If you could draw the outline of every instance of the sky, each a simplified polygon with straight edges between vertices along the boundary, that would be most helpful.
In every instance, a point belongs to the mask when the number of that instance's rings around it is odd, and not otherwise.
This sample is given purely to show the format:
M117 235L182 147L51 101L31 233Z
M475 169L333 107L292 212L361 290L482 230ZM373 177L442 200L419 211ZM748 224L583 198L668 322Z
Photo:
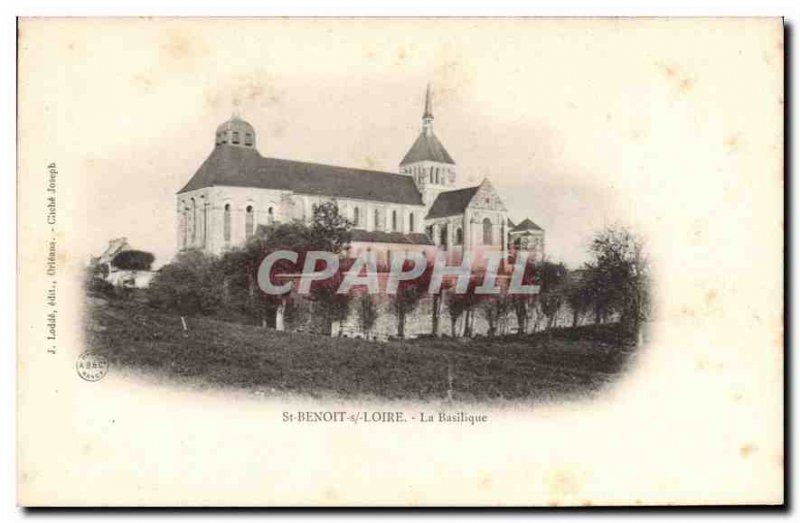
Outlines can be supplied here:
M737 91L719 88L732 82L751 92L768 92L769 87L739 75L741 65L766 68L783 57L769 42L770 27L742 30L735 21L721 22L715 31L697 31L690 21L505 20L230 20L73 19L46 26L32 22L21 24L21 92L35 102L39 125L29 127L45 140L47 156L58 162L67 201L62 204L84 236L79 256L100 254L111 238L126 236L133 247L154 252L158 265L168 262L176 252L176 194L213 149L215 127L236 111L254 126L261 155L394 172L420 130L426 83L431 82L435 132L457 163L459 186L475 185L488 177L503 199L514 222L528 217L545 229L547 256L575 267L586 261L589 237L608 224L621 223L645 232L659 220L651 212L674 187L674 173L709 167L696 155L748 146L743 132L753 115L736 113ZM758 46L730 47L733 37L758 40ZM712 134L712 140L692 141L692 134ZM722 131L732 125L743 130L737 134ZM702 103L713 96L719 107Z

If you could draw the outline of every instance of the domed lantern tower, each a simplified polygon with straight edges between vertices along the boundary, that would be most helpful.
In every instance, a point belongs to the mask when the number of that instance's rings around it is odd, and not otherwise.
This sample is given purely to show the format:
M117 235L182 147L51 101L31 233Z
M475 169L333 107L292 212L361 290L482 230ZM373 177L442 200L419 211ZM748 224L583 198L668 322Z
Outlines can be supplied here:
M247 122L242 120L235 112L232 117L227 121L219 125L216 131L215 145L228 145L246 148L255 148L256 140L254 128Z

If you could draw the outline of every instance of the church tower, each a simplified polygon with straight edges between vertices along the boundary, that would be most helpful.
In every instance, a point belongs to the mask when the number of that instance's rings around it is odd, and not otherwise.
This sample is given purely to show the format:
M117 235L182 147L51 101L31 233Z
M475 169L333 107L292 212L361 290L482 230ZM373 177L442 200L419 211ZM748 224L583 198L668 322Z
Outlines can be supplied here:
M215 145L227 145L245 148L255 148L255 133L252 125L240 118L235 111L231 118L217 127L215 138Z
M456 168L455 163L444 147L435 135L433 129L433 119L430 85L426 89L425 106L422 121L422 131L408 152L400 163L400 173L412 176L422 196L425 205L430 206L439 193L453 188L456 181Z

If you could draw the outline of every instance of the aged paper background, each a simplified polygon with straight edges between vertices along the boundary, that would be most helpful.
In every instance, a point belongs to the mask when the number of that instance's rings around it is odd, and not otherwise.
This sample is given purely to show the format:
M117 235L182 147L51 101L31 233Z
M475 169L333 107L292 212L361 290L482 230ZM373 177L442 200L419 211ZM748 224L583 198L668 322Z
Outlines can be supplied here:
M19 503L26 505L519 505L778 503L783 499L783 29L779 19L679 20L343 20L264 20L30 19L19 22L19 459ZM404 148L418 123L416 94L405 88L436 81L453 111L477 97L499 123L572 129L515 170L502 163L503 150L535 146L538 134L497 133L473 114L475 129L447 129L448 144L464 134L484 132L486 147L460 164L504 167L487 173L498 186L536 185L538 172L555 168L575 195L574 208L562 203L546 209L559 237L578 236L609 219L634 223L646 236L655 270L656 322L632 372L599 401L530 406L515 404L471 409L490 413L491 423L481 426L283 424L280 413L287 409L419 409L419 405L331 399L273 398L176 386L112 370L104 380L91 384L76 377L75 358L82 351L80 269L114 233L144 239L159 227L156 252L163 259L174 241L173 194L207 154L214 126L229 115L233 103L257 117L262 154L388 169L398 160L380 144L370 145L371 126L398 125L397 143ZM47 164L58 164L58 341L56 355L46 352ZM364 112L308 105L329 83L333 107L348 88L363 96ZM552 92L560 92L565 105L534 109L518 98L523 91L538 93L547 104ZM395 93L415 109L397 124ZM580 262L573 244L558 246L564 259ZM356 128L352 141L338 133ZM558 185L539 194L545 201Z

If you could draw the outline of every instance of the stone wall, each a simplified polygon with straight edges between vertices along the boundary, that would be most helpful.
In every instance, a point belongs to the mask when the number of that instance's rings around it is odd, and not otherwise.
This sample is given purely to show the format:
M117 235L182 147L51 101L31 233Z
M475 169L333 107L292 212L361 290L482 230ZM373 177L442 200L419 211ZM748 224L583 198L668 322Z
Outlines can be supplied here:
M320 334L368 339L383 341L398 336L398 322L395 307L391 297L384 295L373 296L377 317L374 325L369 332L364 332L361 326L359 301L364 297L356 296L351 303L348 317L341 325L335 321L328 330L322 305L298 296L293 297L285 312L285 327L287 331L310 332ZM490 315L494 317L494 335L516 334L518 330L517 317L512 307L508 306L505 313L497 314L496 309L492 312L490 303L481 303L471 309L471 336L487 336L491 327L489 319ZM433 335L433 300L429 295L420 300L414 311L407 316L405 327L405 338ZM465 330L466 315L462 314L453 325L448 306L447 294L442 300L439 324L439 334L448 337L453 336L453 326L457 337L464 336ZM565 302L556 315L554 327L572 327L574 319L572 311ZM544 330L546 326L546 319L537 309L530 317L529 332L536 332ZM577 315L577 327L594 323L594 316L590 312ZM615 321L617 318L608 318L607 321Z

